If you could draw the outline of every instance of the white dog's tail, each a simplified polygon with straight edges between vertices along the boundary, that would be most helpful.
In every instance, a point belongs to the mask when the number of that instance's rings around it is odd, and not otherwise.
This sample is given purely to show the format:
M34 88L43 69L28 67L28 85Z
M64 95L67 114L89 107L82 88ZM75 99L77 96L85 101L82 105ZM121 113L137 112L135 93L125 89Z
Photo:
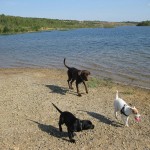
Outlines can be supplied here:
M116 91L116 99L118 99L118 91Z

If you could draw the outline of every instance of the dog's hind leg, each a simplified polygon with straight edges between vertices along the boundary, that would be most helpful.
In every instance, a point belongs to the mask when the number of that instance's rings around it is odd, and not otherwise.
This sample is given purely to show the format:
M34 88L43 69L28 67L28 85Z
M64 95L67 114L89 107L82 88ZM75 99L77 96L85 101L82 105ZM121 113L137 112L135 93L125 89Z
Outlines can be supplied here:
M60 125L64 124L64 121L62 117L60 115L59 121L58 125L59 123L59 131L62 132L62 126Z
M68 83L69 89L73 89L72 84L75 80L74 79L70 79L70 77L67 81Z
M73 89L72 84L75 80L76 79L72 79L70 83L70 89Z
M70 89L70 81L69 83L70 80L69 79L67 80L69 89Z
M115 112L114 110L115 118L118 119L118 115L116 110Z
M67 74L68 72L68 80L67 80L69 88L71 89L70 82L72 79L72 75L68 70Z
M70 88L70 80L72 79L68 78L68 81L67 79L69 90Z

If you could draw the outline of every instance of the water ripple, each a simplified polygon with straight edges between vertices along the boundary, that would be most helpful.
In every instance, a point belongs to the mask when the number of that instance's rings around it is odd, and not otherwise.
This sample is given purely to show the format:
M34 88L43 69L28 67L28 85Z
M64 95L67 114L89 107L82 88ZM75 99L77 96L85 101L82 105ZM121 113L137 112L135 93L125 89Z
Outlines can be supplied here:
M0 36L0 67L6 68L15 67L36 67L59 68L64 69L63 60L65 58L67 58L66 62L68 66L76 67L80 69L86 69L90 71L94 75L101 77L106 77L111 78L115 81L119 82L130 83L138 86L142 86L150 88L150 34L150 28L144 27L117 27L119 28L105 29L101 28L97 29L81 29L65 31L64 32L60 31L34 33L20 34L16 35Z

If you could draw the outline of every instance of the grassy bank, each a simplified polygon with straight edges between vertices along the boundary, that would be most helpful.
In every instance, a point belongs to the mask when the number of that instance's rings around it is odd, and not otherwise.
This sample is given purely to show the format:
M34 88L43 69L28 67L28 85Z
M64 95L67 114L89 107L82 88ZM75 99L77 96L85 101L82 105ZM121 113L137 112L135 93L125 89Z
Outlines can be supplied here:
M86 21L68 20L49 19L43 18L28 18L24 17L8 16L7 16L3 14L1 15L0 16L0 34L12 34L16 33L33 32L37 31L54 30L62 30L80 28L110 28L118 26L131 25L135 25L138 23L132 22L114 22L96 21Z

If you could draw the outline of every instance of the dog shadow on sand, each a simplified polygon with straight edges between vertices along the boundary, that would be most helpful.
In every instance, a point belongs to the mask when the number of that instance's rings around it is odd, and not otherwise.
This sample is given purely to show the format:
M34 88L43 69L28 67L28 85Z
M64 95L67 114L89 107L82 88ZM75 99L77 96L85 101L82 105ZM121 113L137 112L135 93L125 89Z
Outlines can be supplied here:
M52 91L49 93L55 93L63 95L66 95L66 93L74 95L77 95L74 91L70 90L69 89L65 87L61 87L56 85L44 85Z
M122 127L122 124L118 122L114 121L109 118L108 118L103 115L93 112L86 111L82 110L78 110L81 111L86 112L86 113L94 118L95 118L101 122L105 124L114 126L115 127Z
M27 119L27 120L32 122L38 125L38 128L42 131L47 133L48 134L57 138L60 138L64 140L69 142L69 140L65 138L69 137L68 136L68 132L63 132L65 131L61 132L60 133L59 129L51 125L49 125L43 124L33 120Z

